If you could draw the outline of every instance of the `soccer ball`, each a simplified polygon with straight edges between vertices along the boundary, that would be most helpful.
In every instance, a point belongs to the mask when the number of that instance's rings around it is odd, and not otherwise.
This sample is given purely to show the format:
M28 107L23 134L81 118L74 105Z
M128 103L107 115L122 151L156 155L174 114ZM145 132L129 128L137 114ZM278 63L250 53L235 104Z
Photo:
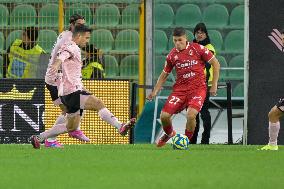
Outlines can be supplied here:
M188 137L182 134L177 134L173 137L172 138L172 143L173 149L185 150L189 148L188 147L190 143Z

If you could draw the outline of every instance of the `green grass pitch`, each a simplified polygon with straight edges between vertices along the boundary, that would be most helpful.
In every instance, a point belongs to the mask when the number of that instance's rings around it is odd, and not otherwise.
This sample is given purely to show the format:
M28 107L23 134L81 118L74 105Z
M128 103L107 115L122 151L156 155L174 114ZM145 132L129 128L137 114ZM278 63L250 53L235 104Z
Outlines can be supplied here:
M253 188L258 189L271 188L275 189L284 187L284 149L280 146L279 151L257 151L260 146L218 145L191 145L189 150L184 151L180 150L173 150L170 145L158 149L154 145L147 144L143 145L66 145L64 149L49 149L43 148L39 150L35 150L29 145L0 145L0 189L32 189L36 188L45 189L120 189L178 189L182 188L193 189L202 189L206 188L223 189L229 189L236 188L249 189Z

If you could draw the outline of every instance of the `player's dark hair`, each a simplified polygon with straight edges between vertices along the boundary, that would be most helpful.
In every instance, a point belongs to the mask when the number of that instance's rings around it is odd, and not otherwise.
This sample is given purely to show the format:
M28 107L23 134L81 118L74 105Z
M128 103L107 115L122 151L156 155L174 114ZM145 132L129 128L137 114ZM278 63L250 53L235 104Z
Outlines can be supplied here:
M186 32L184 28L182 27L176 27L173 31L173 36L175 36L179 37L187 34L186 33Z
M92 32L92 29L85 25L76 25L73 32L73 36L79 33Z
M96 62L101 62L97 60L100 58L98 58L99 56L98 57L99 53L100 53L98 48L96 48L94 44L91 44L87 45L88 46L82 48L82 50L86 51L89 55L90 53L90 60Z
M195 26L194 31L194 35L199 31L206 33L207 37L208 36L208 32L206 27L204 23L199 23Z
M198 42L200 44L205 46L206 45L211 43L209 35L205 24L203 23L199 23L195 26L194 31L194 39L196 34L199 30L200 31L205 33L207 37L202 41ZM193 42L197 42L195 38L193 41Z
M81 15L76 13L74 14L70 17L69 21L70 25L71 23L74 24L75 24L76 21L80 19L86 19Z

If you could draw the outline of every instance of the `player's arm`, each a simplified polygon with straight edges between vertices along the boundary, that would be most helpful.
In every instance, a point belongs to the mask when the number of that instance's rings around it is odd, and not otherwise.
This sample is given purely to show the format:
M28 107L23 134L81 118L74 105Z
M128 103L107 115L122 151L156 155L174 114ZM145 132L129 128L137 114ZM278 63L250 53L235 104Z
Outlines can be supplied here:
M172 54L170 53L171 54L167 55L164 68L158 79L158 80L153 90L149 96L147 98L148 100L152 100L158 93L161 89L163 85L167 79L168 76L171 72L173 68L173 66L172 62L173 62L172 58Z
M220 66L219 62L216 58L215 56L208 62L212 65L213 69L212 67L213 70L212 85L209 91L210 93L210 95L215 96L217 95L217 88L219 77Z
M52 72L57 73L58 70L60 66L64 61L72 56L72 54L67 50L60 51L60 49L54 63L50 66L52 67L50 68Z
M59 67L62 63L62 60L57 58L53 64L51 66L51 68L50 68L52 72L56 73L57 72Z
M58 69L61 64L62 64L62 60L57 58L54 62L50 67L50 72L53 74L57 74L58 73Z
M167 73L163 70L159 77L157 82L153 90L149 96L147 98L148 100L152 100L158 93L161 89L163 85L167 79L167 78L169 74L170 73Z

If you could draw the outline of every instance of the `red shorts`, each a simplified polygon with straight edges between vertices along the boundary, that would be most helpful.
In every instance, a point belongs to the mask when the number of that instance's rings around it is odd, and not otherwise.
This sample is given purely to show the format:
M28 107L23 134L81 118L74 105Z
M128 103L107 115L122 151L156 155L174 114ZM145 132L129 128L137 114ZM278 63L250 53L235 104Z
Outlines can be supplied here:
M181 91L173 91L168 98L162 110L164 112L166 112L172 115L172 114L176 114L180 112L186 108L190 107L195 109L199 112L201 109L203 105L204 101L206 97L206 93L207 91L206 86L205 88L201 88L197 90Z

